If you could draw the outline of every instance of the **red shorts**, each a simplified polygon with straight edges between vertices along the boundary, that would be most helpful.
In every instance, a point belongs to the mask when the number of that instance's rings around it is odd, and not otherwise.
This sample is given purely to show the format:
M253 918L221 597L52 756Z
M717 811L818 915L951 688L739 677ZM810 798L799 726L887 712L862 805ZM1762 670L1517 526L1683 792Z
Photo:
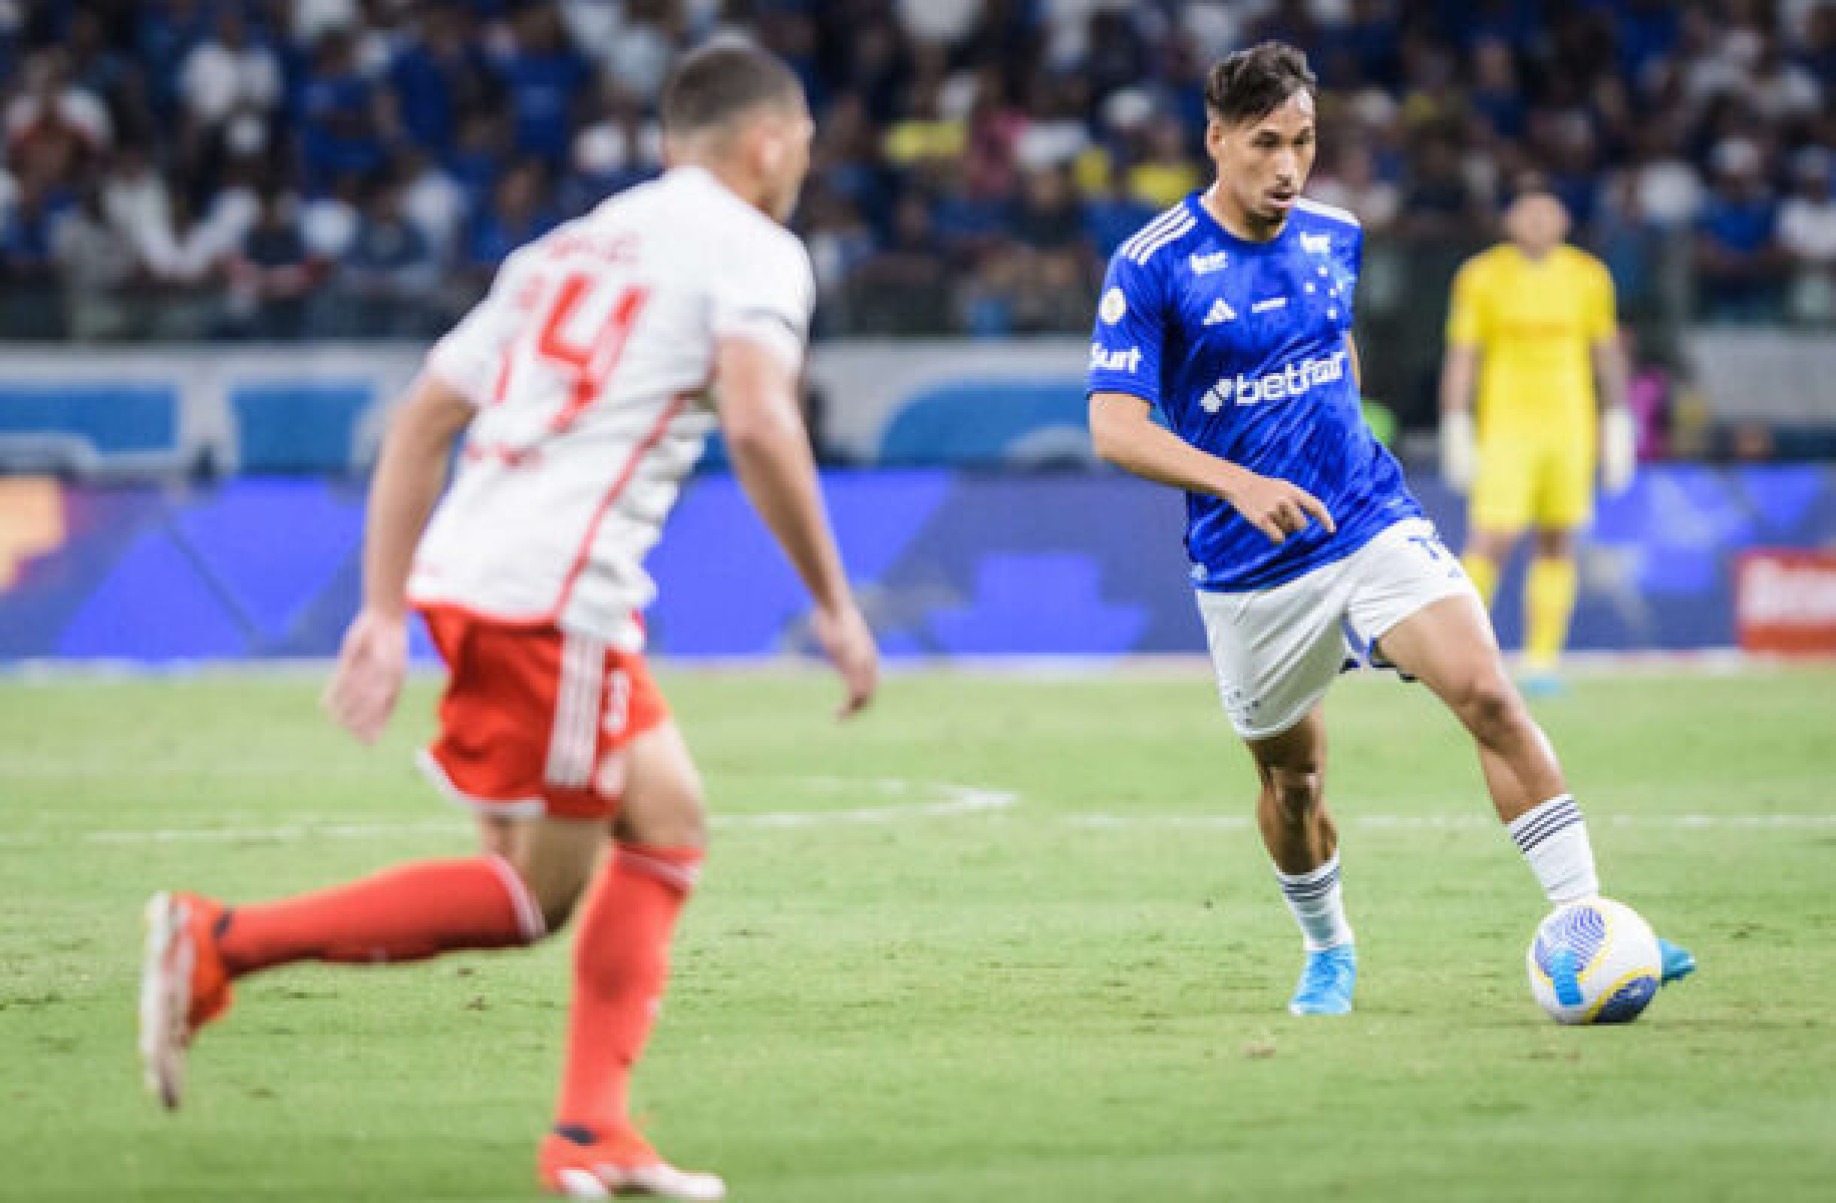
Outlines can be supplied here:
M625 791L627 743L669 719L668 707L641 654L612 650L597 640L544 627L511 626L445 608L428 608L422 615L450 674L439 708L440 731L421 756L422 767L448 798L485 813L514 817L546 815L564 819L607 820L614 815Z

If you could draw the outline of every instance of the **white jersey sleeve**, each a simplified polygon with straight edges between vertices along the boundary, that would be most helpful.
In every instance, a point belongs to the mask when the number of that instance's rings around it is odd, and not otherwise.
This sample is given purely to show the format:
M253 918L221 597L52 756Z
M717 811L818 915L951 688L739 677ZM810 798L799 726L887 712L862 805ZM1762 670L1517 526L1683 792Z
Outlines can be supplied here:
M800 240L782 229L751 227L736 239L713 281L711 327L716 339L739 337L762 344L781 356L794 369L801 366L815 298L813 271L807 251Z
M489 402L506 359L507 350L526 316L510 299L526 284L531 256L528 247L511 254L499 270L490 291L458 323L429 350L424 369L481 409Z

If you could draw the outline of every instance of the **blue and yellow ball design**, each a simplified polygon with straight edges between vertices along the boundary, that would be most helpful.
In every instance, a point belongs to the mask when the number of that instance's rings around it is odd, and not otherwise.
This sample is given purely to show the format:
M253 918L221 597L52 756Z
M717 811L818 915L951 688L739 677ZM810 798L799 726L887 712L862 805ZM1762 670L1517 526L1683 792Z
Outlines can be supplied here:
M1539 924L1526 958L1532 994L1550 1016L1565 1024L1606 1024L1631 1022L1643 1012L1657 992L1661 978L1661 957L1656 938L1648 924L1630 908L1609 899L1595 898L1561 906Z

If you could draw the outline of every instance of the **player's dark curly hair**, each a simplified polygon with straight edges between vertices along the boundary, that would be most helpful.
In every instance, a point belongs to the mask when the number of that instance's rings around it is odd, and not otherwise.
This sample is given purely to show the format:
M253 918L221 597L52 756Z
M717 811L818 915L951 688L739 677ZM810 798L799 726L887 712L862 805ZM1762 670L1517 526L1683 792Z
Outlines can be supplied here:
M665 84L660 101L660 119L665 132L679 136L716 128L744 111L763 104L792 105L802 98L801 82L784 62L769 52L744 42L724 41L707 45L682 59Z
M1276 41L1266 41L1255 46L1232 53L1213 66L1208 77L1205 92L1207 109L1213 117L1228 126L1262 118L1283 104L1295 93L1304 90L1310 95L1317 95L1317 79L1309 67L1304 53L1296 47Z

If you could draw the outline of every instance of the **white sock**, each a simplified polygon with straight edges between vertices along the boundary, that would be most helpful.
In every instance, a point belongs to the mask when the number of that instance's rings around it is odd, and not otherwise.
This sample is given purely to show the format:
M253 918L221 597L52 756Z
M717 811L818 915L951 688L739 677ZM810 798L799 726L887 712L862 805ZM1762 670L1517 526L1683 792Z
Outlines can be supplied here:
M1527 861L1552 904L1560 905L1598 895L1599 885L1591 845L1583 815L1570 795L1564 794L1538 805L1509 823L1510 834Z
M1354 937L1345 915L1340 876L1340 857L1336 853L1323 865L1302 875L1283 874L1277 867L1275 874L1287 904L1303 934L1305 949L1310 952L1353 943Z

